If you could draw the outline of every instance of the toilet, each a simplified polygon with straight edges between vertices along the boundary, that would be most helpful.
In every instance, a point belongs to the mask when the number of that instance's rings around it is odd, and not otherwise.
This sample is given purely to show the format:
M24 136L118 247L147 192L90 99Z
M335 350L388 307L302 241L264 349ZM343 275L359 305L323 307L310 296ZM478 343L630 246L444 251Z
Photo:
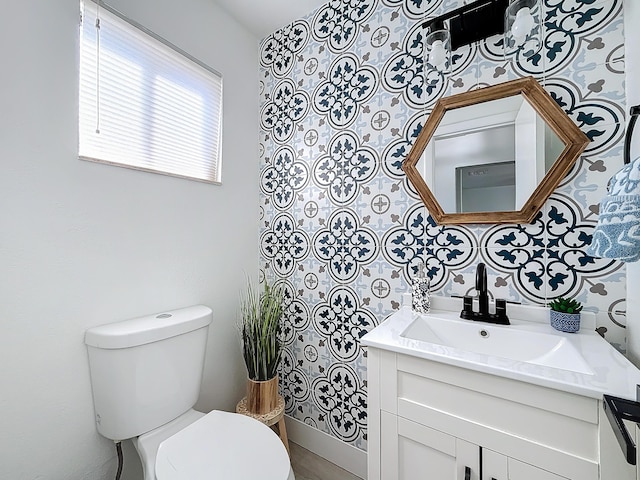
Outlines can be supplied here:
M216 410L206 414L193 409L199 394L203 370L208 329L212 319L212 310L202 304L176 310L95 327L87 330L85 337L88 353L97 430L102 435L117 442L131 438L141 459L145 480L248 480L258 478L265 480L295 480L287 452L279 437L267 426L250 417Z

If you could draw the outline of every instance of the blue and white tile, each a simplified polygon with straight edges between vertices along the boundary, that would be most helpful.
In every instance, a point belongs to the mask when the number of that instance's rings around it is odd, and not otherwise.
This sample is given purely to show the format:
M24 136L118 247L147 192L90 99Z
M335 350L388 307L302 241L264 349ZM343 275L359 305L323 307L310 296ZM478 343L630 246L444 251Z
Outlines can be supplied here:
M616 262L617 270L607 275L591 276L582 278L582 283L579 294L575 296L584 306L585 311L600 312L607 312L620 309L620 301L624 302L626 295L626 290L624 282L626 271L624 264L621 262ZM618 305L618 307L612 307L612 305Z
M594 155L607 150L623 136L623 129L620 123L624 118L624 107L618 102L599 97L590 93L589 86L581 87L577 85L572 81L562 78L555 77L545 80L545 89L574 122L583 131L590 141L585 151L585 155ZM597 88L594 84L591 88Z
M592 68L596 65L609 64L614 65L616 70L624 70L624 23L622 13L622 1L618 5L618 13L612 17L611 22L604 26L599 30L581 38L581 48L568 67L572 70L577 71L584 69Z
M364 435L366 431L366 394L364 390L363 381L359 378L351 364L336 362L327 369L325 377L314 380L312 392L315 403L322 412L331 434L350 444L356 445L362 445Z
M405 189L411 192L415 192L415 189L409 187L406 175L402 169L402 164L411 150L414 143L421 131L427 118L426 111L418 111L408 119L402 130L392 130L392 134L393 138L384 150L381 156L382 170L384 174L393 180L405 183Z
M531 62L531 60L507 55L502 59L495 59L486 56L486 51L481 49L478 64L479 75L478 82L480 86L493 86L504 82L518 79L530 76L542 84L544 76L544 71L542 68L538 69L533 66L525 70L521 64Z
M624 295L624 276L617 274L621 267L620 261L591 257L585 251L590 243L595 221L587 221L571 199L560 194L553 194L548 215L548 236L547 249L548 261L547 270L549 277L547 289L547 300L561 296L573 296L597 309L608 309L609 290L615 295Z
M291 74L297 60L296 56L304 49L309 42L310 38L310 29L309 25L306 21L299 19L277 30L263 39L260 46L260 67L267 70L276 78L284 78Z
M319 303L325 301L328 293L333 285L333 281L330 276L325 262L317 258L314 254L315 249L312 249L311 254L306 258L298 263L293 275L293 281L296 286L299 298L306 303L311 310Z
M472 44L459 48L452 53L452 70L448 78L448 84L445 92L447 96L470 91L479 88L478 80L479 78L479 62L480 58L477 44Z
M484 262L486 266L488 291L491 299L502 298L512 302L531 304L544 304L544 256L538 251L530 249L516 249L509 251L506 260L500 249L492 249L482 250L474 249L473 256L473 263L462 268L449 270L449 279L442 289L442 293L448 296L476 295L475 282L478 262Z
M410 292L409 285L404 278L400 268L393 266L383 258L380 255L377 259L360 272L353 284L353 288L357 294L359 300L364 308L374 315L376 319L376 325L386 318L389 315L400 308L401 304L401 295L406 292Z
M379 171L377 175L365 188L362 195L357 199L353 206L358 215L367 226L377 234L380 239L385 235L388 230L399 225L402 217L409 209L416 205L423 204L415 192L406 188L409 182L393 179L386 175L384 171Z
M622 26L618 23L621 16L622 2L618 0L607 0L600 2L586 3L575 0L545 0L545 21L543 31L545 41L542 53L545 60L545 69L547 73L553 74L569 67L576 62L578 66L584 66L582 52L591 46L591 53L597 53L595 46L606 45L605 41L614 45L618 44ZM601 57L594 55L594 61L600 61Z
M338 2L328 2L317 9L310 22L312 36L317 42L322 43L334 54L339 54L345 52L357 41L363 26L376 10L378 0L342 0Z
M296 341L298 347L297 354L297 366L305 375L310 386L313 381L317 378L323 376L326 370L334 361L326 340L322 335L318 334L311 324L305 331L298 334Z
M571 174L567 176L554 192L570 197L581 207L584 219L588 221L596 221L599 210L599 204L607 194L607 188L610 178L623 166L623 142L621 139L616 146L599 155L581 157L576 163Z
M299 358L304 356L303 352L304 346L297 336L292 341L284 347L279 370L279 374L281 381L281 388L286 404L285 408L288 414L292 414L296 411L300 411L299 407L307 402L310 396L310 384L308 376L302 367L302 363Z
M611 321L611 317L623 318L625 316L615 315L610 312L600 312L596 314L596 331L602 335L614 348L624 355L626 355L628 346L628 339L627 341L628 332L626 327L621 327L617 324Z
M609 63L601 65L590 65L580 70L565 69L552 75L546 76L543 82L543 86L552 85L556 79L562 79L571 82L577 89L580 93L580 104L588 104L591 102L606 106L624 104L625 94L625 76L624 72L617 69L615 65ZM618 123L625 115L623 114L608 122L609 123Z
M358 133L350 129L338 132L331 140L328 146L328 153L318 158L314 165L314 181L316 185L326 188L330 201L338 207L346 207L352 205L355 200L363 194L368 184L376 175L380 167L380 161L377 151L369 146L359 138Z
M311 92L322 82L326 80L332 57L324 45L314 40L310 40L304 49L297 53L296 60L291 75L294 81L297 86Z
M381 4L363 27L363 31L359 40L353 49L360 57L368 54L367 62L373 66L381 70L390 57L401 48L404 39L409 29L413 27L414 21L406 17L397 14L397 9L385 7Z
M336 210L328 219L324 228L318 231L313 238L314 246L314 255L324 263L331 277L336 284L347 284L353 281L360 271L375 259L379 251L379 245L376 234L359 220L355 211L346 208Z

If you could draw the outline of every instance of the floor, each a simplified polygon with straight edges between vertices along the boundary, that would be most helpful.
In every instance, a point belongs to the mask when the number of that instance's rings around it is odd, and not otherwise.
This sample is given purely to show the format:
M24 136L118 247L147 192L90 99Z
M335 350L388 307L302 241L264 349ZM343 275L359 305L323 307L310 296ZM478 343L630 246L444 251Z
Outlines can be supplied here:
M297 480L361 480L360 478L302 447L289 441L291 461L296 479Z

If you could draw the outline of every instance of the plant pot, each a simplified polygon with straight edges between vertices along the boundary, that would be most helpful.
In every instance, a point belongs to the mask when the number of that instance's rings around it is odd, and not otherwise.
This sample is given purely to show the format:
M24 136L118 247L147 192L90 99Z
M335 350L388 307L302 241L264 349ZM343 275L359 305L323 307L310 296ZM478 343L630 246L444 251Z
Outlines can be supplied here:
M567 313L550 310L550 320L551 326L555 329L559 331L565 332L572 333L579 331L580 327L580 320L581 316L580 313Z
M250 413L262 415L272 411L278 406L278 377L277 375L273 378L266 381L255 381L248 378L247 383L246 408Z

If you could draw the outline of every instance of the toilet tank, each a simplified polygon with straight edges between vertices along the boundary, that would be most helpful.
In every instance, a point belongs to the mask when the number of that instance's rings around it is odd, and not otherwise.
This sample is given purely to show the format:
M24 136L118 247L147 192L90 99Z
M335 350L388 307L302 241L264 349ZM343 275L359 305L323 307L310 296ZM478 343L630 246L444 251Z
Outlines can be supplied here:
M193 407L198 398L203 370L208 327L212 319L212 310L203 304L95 327L87 330L85 337L88 353L97 430L105 437L117 441L135 437L152 430L176 418Z

